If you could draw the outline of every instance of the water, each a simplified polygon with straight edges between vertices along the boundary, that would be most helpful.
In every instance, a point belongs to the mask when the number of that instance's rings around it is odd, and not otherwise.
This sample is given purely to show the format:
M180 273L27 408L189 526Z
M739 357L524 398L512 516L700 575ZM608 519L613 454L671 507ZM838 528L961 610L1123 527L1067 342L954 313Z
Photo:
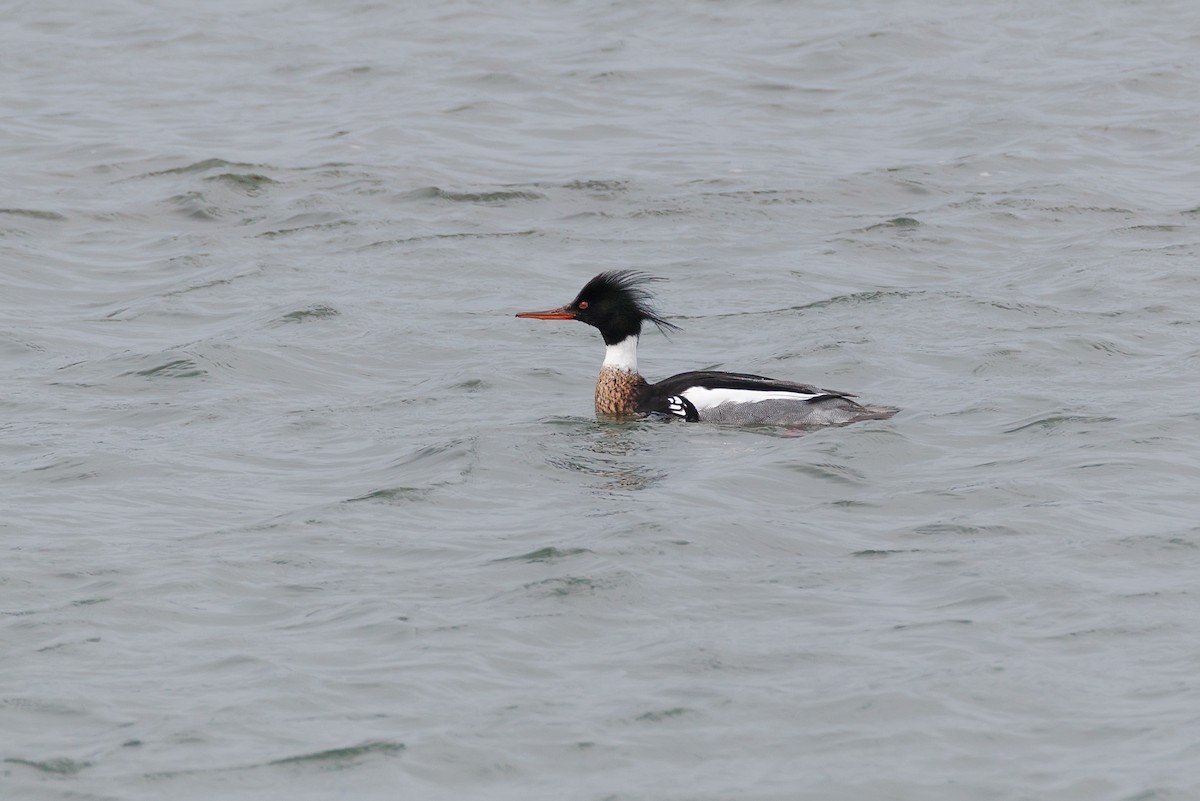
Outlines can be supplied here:
M249 4L15 3L0 20L0 62L6 112L0 135L0 351L3 463L0 586L0 797L7 799L1100 799L1157 801L1200 797L1200 661L1198 329L1200 7L1184 2L795 4L358 4L257 0ZM513 312L565 303L594 272L628 266L663 276L658 304L684 331L644 337L640 366L651 379L704 366L751 371L843 389L905 410L893 420L803 434L671 424L596 424L590 410L602 343L586 326L513 319Z

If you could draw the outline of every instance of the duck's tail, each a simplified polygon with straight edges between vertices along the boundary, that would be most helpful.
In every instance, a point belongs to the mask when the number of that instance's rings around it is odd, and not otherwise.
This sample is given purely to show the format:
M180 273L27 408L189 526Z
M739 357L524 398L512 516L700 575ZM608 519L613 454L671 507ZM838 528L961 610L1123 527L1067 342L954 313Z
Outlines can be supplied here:
M882 420L891 418L900 410L899 408L882 406L870 406L860 405L859 409L855 410L855 415L849 422L854 422L870 420Z

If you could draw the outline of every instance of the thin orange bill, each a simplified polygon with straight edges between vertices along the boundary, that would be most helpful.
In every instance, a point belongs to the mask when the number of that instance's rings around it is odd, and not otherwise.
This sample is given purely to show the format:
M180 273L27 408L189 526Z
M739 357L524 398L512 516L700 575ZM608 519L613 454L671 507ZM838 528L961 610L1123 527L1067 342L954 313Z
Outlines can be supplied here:
M523 318L547 320L571 320L576 318L576 313L566 307L547 311L535 312L525 312L514 315L519 318Z

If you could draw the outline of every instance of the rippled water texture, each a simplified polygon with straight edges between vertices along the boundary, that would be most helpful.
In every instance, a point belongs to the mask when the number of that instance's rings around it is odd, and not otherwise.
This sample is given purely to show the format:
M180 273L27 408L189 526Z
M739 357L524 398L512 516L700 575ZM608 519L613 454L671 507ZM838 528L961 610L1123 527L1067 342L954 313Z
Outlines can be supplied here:
M498 3L13 3L0 16L0 410L0 799L179 799L982 800L1179 801L1200 798L1199 408L1200 7L1193 3ZM594 272L633 267L661 276L658 305L683 331L643 338L640 366L650 378L709 367L756 372L842 389L903 410L895 419L807 433L685 424L597 424L590 409L602 342L586 326L514 319L513 312L564 304Z

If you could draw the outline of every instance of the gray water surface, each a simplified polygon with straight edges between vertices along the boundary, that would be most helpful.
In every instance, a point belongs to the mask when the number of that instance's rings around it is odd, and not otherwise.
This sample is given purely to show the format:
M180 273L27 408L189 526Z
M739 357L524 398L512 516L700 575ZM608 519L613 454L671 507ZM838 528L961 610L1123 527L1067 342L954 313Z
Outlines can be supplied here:
M1008 3L541 3L339 4L311 1L15 3L0 18L0 548L0 799L215 799L810 799L1170 801L1200 798L1200 408L1196 403L1200 349L1200 6L1189 2ZM702 367L757 372L858 393L865 402L903 407L895 419L807 433L685 424L595 422L591 394L603 343L587 326L513 319L514 312L564 304L594 272L627 267L661 276L658 305L683 331L643 337L640 367L651 380Z

